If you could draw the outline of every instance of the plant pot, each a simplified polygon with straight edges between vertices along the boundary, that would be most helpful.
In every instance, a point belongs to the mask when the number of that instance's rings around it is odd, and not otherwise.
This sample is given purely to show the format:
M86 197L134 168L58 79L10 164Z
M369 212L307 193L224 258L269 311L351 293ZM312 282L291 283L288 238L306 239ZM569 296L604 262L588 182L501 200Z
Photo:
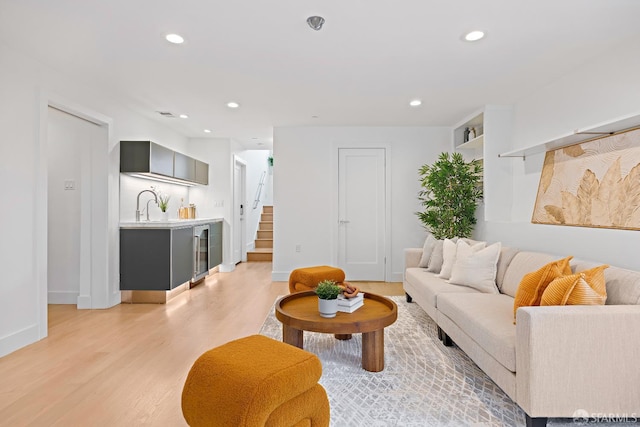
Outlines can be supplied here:
M321 317L327 318L331 318L335 317L337 312L338 306L338 300L336 299L329 300L323 299L318 298L318 303L319 313Z
M165 211L163 212L161 212L161 220L167 222L169 219L169 213Z

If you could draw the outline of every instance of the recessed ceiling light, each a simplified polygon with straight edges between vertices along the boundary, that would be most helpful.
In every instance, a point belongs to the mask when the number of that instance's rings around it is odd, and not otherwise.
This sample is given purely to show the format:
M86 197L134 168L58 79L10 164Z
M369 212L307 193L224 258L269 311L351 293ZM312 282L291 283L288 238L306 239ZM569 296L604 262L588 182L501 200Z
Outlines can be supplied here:
M167 41L168 41L175 44L181 44L184 42L184 38L181 36L177 34L169 34L165 37Z
M227 106L230 108L234 109L239 107L240 105L238 103L234 102L229 102L228 101Z
M211 133L211 130L207 129L204 129L204 132L207 133Z
M469 41L477 41L483 38L484 38L485 34L483 31L477 30L475 30L468 33L464 36L464 40Z
M409 105L413 107L416 107L421 105L422 103L422 101L418 99L416 99L411 101L410 101Z
M183 119L187 119L189 116L185 114L180 114L179 117Z

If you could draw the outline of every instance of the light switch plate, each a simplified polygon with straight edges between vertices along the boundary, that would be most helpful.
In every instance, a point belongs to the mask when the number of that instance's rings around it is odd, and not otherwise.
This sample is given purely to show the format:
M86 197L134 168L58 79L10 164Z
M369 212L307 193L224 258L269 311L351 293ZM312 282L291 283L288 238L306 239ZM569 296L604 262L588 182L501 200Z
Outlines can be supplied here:
M75 190L75 187L76 185L74 180L65 180L64 183L64 189L67 190Z

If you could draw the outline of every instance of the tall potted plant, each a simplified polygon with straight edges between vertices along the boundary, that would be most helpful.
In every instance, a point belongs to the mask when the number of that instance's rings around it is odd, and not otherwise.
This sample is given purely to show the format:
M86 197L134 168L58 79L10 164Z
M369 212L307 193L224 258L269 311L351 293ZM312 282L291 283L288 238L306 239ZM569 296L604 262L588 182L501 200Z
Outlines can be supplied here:
M475 212L477 206L483 196L482 187L482 162L477 160L465 162L461 153L456 152L452 154L443 151L433 165L424 164L420 169L419 174L422 188L418 196L425 211L415 213L426 228L438 239L457 237L470 237L476 223Z
M318 302L319 312L321 317L330 318L335 317L337 312L337 298L342 289L332 280L324 280L319 282L315 291L318 297Z

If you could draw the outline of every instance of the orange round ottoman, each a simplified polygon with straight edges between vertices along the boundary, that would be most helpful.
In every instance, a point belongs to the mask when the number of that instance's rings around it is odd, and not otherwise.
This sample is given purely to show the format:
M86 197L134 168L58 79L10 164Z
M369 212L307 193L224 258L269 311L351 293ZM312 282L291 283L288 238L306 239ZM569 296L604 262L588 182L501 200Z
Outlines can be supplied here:
M325 280L332 280L341 285L345 278L345 272L339 268L328 266L315 266L296 269L291 272L289 279L289 287L290 293L312 290L316 288L319 282Z
M298 426L329 427L330 409L326 391L318 382L322 373L321 363L316 355L285 343L260 335L254 335L233 341L204 353L196 360L187 377L182 394L182 411L185 419L191 427L218 426L257 427Z

